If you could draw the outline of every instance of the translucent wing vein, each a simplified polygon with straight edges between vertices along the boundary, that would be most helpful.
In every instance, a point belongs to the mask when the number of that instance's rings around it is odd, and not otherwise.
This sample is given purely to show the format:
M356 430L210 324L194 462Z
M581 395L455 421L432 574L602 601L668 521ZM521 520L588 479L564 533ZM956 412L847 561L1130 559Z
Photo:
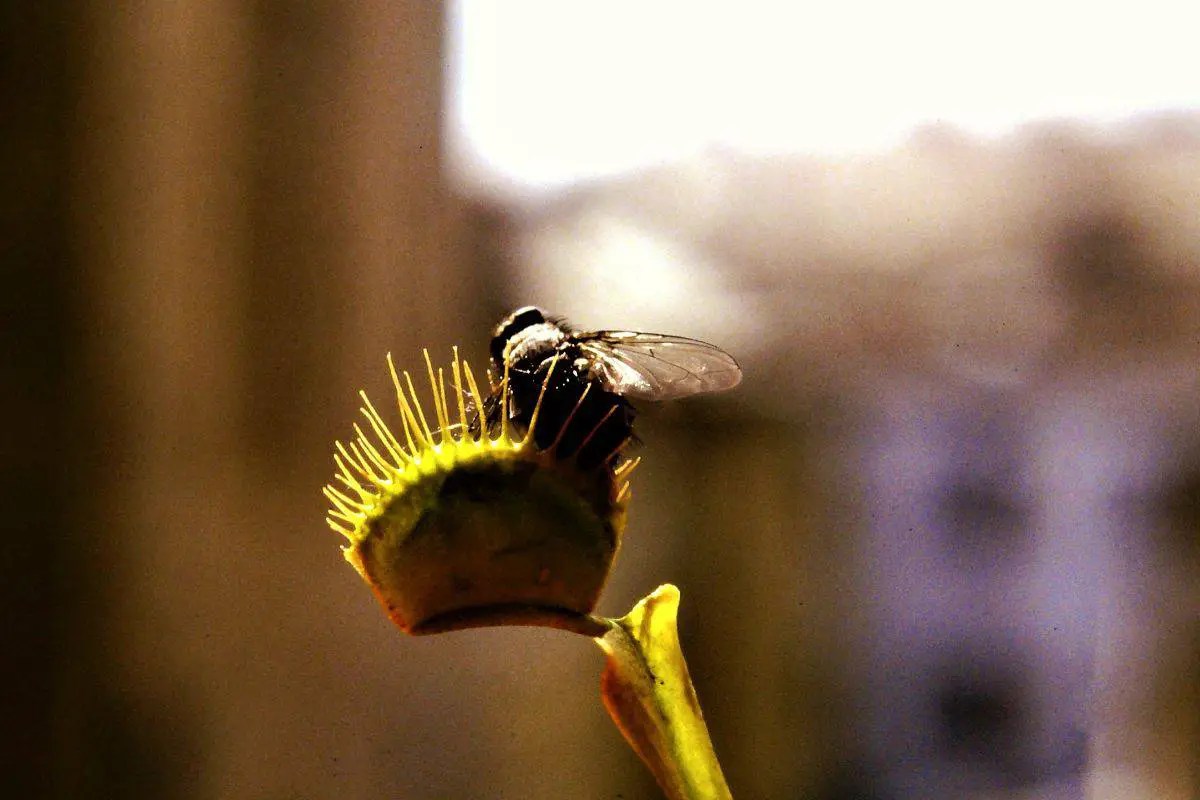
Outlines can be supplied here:
M608 390L634 399L649 400L670 400L701 393L727 390L740 383L742 372L733 357L716 346L698 340L671 335L622 331L602 331L594 333L576 334L581 347L588 355L598 378L603 381Z

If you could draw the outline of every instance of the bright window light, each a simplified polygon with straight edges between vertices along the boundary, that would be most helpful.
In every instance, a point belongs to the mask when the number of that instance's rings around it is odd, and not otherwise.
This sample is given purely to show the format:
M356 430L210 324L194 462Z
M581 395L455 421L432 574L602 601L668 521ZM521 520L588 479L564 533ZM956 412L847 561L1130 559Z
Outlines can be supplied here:
M856 0L818 4L752 0L607 0L601 4L549 0L457 0L452 6L449 139L461 167L474 178L535 191L718 148L743 153L851 153L883 149L903 140L916 125L943 122L983 136L999 135L1026 121L1070 117L1103 124L1146 111L1193 108L1200 105L1200 48L1195 47L1195 9L1181 0L1098 3L1093 0L1012 0L1004 3Z

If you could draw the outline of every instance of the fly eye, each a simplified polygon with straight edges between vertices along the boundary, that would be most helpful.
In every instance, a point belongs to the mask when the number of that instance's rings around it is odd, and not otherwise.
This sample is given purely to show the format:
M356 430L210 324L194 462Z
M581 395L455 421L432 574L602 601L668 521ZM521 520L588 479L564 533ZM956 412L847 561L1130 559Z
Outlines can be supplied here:
M520 309L513 313L511 317L511 321L505 326L505 330L510 337L521 330L530 326L547 322L545 314L541 309L533 306L529 306Z

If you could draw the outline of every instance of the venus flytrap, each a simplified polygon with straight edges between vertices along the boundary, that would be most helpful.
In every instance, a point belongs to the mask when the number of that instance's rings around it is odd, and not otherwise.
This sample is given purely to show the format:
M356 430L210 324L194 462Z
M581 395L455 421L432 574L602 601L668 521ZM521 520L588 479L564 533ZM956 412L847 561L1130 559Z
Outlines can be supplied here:
M539 430L539 413L558 363L550 364L526 430L514 432L508 423L509 375L483 395L470 368L455 352L448 369L436 369L424 353L433 414L427 414L410 375L388 363L397 399L398 436L364 393L362 411L371 433L356 424L354 440L336 445L334 482L326 487L330 526L348 540L343 553L375 593L392 621L407 634L423 635L484 626L531 625L563 629L592 637L608 658L601 685L604 704L626 738L671 800L717 800L731 797L714 754L680 646L675 622L679 593L673 586L662 586L618 620L592 614L619 547L631 496L630 478L638 462L618 451L599 463L580 463L581 444L562 454L559 445L572 417L557 421L560 431ZM499 426L489 426L483 412L488 403L500 403Z

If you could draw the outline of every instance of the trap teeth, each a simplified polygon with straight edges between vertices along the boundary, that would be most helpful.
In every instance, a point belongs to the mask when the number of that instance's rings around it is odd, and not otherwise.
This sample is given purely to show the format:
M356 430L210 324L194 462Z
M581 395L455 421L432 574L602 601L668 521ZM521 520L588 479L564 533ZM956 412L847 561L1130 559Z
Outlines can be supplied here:
M408 634L426 634L480 626L535 625L583 630L607 578L620 543L629 495L628 481L635 462L613 459L588 467L536 445L537 416L519 441L507 428L490 434L471 411L485 407L473 373L455 354L449 368L435 370L426 353L426 370L433 408L423 408L409 373L398 372L388 358L397 398L399 424L394 433L378 410L363 394L365 426L355 426L357 436L347 445L337 444L335 481L324 490L331 504L328 524L349 540L343 554L369 584L393 621Z

